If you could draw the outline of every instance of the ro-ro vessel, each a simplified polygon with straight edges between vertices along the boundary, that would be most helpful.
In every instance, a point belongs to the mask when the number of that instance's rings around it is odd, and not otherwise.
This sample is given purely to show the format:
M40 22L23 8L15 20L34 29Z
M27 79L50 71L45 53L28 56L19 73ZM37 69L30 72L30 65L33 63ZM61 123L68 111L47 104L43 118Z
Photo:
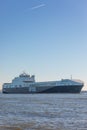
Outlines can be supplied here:
M2 88L2 92L5 93L80 93L81 90L84 85L84 83L82 81L78 80L68 79L64 79L57 81L53 81L39 82L35 82L35 76L33 75L31 76L25 73L21 73L23 74L19 75L19 77L15 77L12 81L12 83L4 83Z

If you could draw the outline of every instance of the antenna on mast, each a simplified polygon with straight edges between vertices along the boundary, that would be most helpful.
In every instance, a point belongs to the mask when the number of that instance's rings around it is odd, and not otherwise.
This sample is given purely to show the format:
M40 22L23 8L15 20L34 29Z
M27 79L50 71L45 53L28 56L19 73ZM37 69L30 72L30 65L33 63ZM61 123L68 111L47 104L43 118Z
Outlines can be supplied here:
M71 76L71 81L72 79L72 74Z

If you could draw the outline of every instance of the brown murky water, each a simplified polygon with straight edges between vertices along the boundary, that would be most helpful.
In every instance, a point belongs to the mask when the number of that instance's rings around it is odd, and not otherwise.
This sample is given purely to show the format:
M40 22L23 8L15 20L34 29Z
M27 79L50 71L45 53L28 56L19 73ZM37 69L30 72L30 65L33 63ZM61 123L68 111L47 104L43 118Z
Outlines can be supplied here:
M78 94L0 94L0 130L41 130L87 130L87 93L82 93Z

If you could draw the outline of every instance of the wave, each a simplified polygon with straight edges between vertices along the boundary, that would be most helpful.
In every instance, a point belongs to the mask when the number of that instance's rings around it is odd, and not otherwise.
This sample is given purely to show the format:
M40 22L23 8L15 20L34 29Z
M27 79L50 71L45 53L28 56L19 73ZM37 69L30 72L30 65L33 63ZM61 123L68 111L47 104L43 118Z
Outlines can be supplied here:
M22 129L17 127L11 126L0 126L0 130L22 130Z

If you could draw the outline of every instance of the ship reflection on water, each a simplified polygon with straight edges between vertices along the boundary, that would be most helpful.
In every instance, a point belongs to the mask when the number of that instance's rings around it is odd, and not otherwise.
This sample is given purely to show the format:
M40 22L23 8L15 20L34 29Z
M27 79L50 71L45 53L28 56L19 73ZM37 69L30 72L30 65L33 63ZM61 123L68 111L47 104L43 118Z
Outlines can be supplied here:
M87 102L86 104L87 98L87 93L82 93L78 94L14 94L0 94L0 130L41 130L86 130L87 128L87 114L86 116L87 110Z

